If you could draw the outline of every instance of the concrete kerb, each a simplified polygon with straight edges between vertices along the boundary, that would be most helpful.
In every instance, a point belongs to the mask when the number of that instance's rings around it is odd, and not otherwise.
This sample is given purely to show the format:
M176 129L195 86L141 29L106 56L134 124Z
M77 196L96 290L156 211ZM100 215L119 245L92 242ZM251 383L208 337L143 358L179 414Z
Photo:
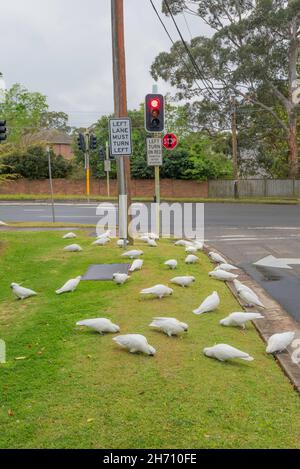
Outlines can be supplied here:
M295 330L297 339L300 339L300 326L285 310L279 303L269 296L267 292L259 285L247 274L241 269L238 279L247 286L254 290L266 307L262 312L265 318L253 322L255 327L263 341L267 343L270 336L276 333ZM300 364L297 364L292 361L292 355L295 351L291 346L285 351L273 356L293 385L296 390L300 393ZM251 308L245 308L239 297L235 288L232 282L226 282L228 287L244 310L252 312ZM205 245L204 252L208 254L212 250L215 252L219 252L231 265L233 262L221 252L214 248Z

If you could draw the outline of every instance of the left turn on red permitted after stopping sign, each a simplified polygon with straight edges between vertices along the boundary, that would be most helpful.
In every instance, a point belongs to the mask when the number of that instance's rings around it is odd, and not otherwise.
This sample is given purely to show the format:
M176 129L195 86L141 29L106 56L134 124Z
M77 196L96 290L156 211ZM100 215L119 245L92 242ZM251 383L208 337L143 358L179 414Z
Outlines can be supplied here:
M115 157L122 156L132 156L132 143L131 122L130 118L113 118L109 120L109 127L110 149L110 154Z

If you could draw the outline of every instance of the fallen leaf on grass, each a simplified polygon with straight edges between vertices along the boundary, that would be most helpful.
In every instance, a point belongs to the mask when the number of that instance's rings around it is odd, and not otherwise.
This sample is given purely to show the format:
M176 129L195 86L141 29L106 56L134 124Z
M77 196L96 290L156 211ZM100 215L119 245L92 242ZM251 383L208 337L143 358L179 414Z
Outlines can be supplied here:
M88 419L87 418L87 423L90 423L94 421L94 419L92 418Z
M14 412L10 409L8 411L8 416L12 417L13 415L14 417Z
M24 360L28 357L16 357L15 360Z

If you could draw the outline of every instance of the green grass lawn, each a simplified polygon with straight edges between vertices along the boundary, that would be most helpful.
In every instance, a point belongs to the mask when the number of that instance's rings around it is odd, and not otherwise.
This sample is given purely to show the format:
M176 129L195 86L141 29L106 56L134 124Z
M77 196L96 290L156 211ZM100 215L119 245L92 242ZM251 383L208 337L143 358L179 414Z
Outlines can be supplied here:
M7 363L0 366L0 448L266 448L297 448L300 444L300 399L273 358L265 354L265 346L252 325L244 332L234 328L224 328L217 323L229 313L240 309L225 284L209 278L210 262L202 253L200 265L188 266L184 264L185 253L183 248L174 246L167 240L161 241L159 248L144 247L144 270L133 274L129 283L119 287L111 282L82 282L73 294L58 296L53 292L68 279L84 273L90 264L120 261L122 251L113 243L105 247L93 247L86 231L80 231L78 241L85 250L81 253L66 253L61 250L68 242L61 239L62 232L2 232L0 252L0 337L7 342ZM142 333L157 350L156 357L133 355L118 348L112 341L113 334L104 336L75 326L76 321L91 317L108 317L121 326L121 333ZM176 275L194 274L197 282L187 289L174 286L174 295L163 300L141 299L139 290L157 283L166 283L176 274L165 269L162 262L175 256L180 262ZM203 356L202 348L224 341L255 356L254 362L221 363ZM173 316L188 323L191 330L181 338L170 338L147 327L155 315ZM190 312L215 288L223 300L218 311L198 317ZM9 287L11 282L18 282L39 292L38 296L21 302L14 299Z
M161 202L171 202L208 203L235 203L258 204L265 204L296 205L300 203L300 198L296 197L241 197L237 199L228 197L205 198L201 197L161 197ZM33 201L50 202L50 194L0 194L0 201L13 201L11 202ZM81 202L87 202L89 198L85 195L80 195L76 194L72 195L58 194L54 195L55 202ZM89 199L91 203L110 201L114 203L117 202L117 197L97 196L91 195ZM133 197L132 202L153 202L153 197Z

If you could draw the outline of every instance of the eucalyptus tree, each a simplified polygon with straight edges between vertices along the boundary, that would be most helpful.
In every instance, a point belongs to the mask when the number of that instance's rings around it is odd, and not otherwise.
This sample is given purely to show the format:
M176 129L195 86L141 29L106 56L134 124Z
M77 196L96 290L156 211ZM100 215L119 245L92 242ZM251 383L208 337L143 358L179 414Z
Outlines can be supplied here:
M151 68L151 74L156 79L160 77L178 88L177 98L197 100L200 96L201 106L208 103L219 108L216 120L222 120L224 125L228 125L228 118L230 111L228 104L232 95L236 97L241 105L272 116L272 121L281 128L286 142L288 171L289 177L297 177L299 172L297 133L297 121L299 117L299 90L300 84L296 77L299 68L300 28L300 0L196 0L192 1L182 0L164 0L162 6L163 12L175 21L177 14L194 15L211 28L211 37L199 35L191 39L190 43L178 41L171 48L169 52L162 52L156 58Z

